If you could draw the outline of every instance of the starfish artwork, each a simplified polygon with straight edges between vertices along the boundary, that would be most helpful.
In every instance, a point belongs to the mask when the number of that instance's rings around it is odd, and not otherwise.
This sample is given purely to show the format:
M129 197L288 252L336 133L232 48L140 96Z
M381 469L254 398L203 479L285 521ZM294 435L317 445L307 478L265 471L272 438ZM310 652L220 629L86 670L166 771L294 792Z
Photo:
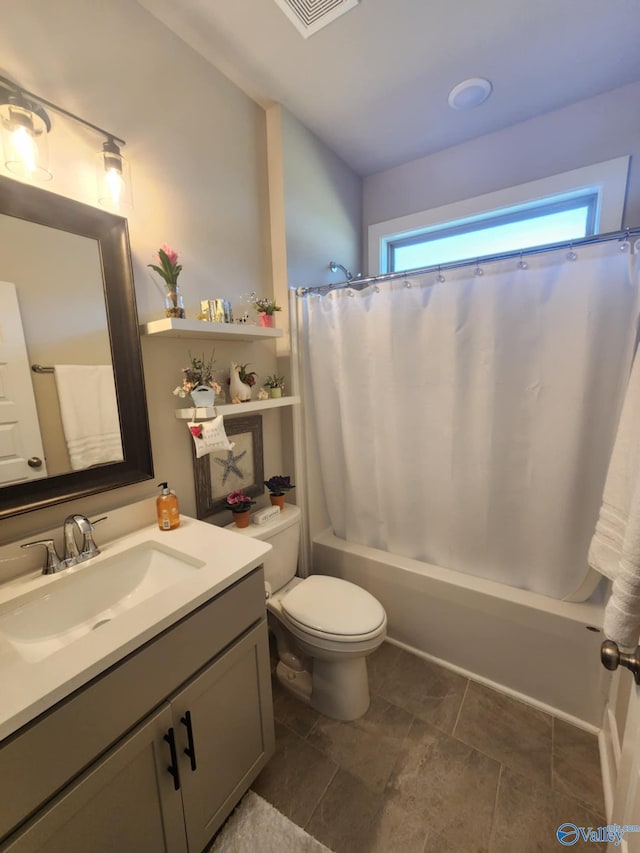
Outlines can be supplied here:
M215 463L223 467L222 485L225 485L228 478L232 473L236 474L240 479L244 479L244 474L239 468L237 463L246 455L247 451L245 450L235 455L234 455L232 450L229 450L225 459L213 458Z

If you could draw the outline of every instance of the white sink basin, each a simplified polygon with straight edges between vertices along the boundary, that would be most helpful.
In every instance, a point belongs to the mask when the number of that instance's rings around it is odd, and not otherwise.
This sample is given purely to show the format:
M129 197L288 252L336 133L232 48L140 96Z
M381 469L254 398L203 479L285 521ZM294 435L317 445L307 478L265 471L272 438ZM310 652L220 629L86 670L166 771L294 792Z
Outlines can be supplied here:
M112 557L89 562L46 578L46 583L40 588L6 602L0 609L0 632L22 658L28 662L40 661L148 600L161 591L188 578L204 566L203 562L167 548L156 542L146 542L135 546Z

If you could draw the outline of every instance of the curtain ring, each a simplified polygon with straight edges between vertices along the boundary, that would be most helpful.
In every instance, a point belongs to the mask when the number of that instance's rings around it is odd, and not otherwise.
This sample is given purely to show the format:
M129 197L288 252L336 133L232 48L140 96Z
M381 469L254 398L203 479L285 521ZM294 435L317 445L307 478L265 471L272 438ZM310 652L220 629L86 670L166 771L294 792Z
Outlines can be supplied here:
M443 283L446 281L445 277L442 273L441 271L441 267L439 264L438 269L438 274L437 279L436 279L438 283Z
M524 270L528 269L528 263L523 259L523 255L521 252L520 255L519 260L517 264L517 268L520 269Z
M621 239L619 246L619 250L624 253L631 250L630 235L630 231L628 227L625 231L625 237Z
M404 287L408 289L410 289L412 286L411 282L406 278L405 277L404 283Z
M476 263L477 263L476 267L474 271L474 275L480 277L484 275L484 271L483 270L480 266L479 260L478 258Z
M569 251L566 255L566 259L570 261L576 261L578 256L577 255L573 249L573 245L571 242Z

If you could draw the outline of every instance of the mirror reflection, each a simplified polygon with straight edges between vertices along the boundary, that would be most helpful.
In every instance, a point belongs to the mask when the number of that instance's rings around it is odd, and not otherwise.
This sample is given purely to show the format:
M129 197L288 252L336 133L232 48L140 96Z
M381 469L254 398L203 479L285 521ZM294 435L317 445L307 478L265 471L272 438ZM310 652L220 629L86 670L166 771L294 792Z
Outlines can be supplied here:
M0 470L0 485L61 474L123 459L98 240L0 213L0 316L1 320L0 359L3 363L5 399L0 411L0 430L11 437L15 454L5 454Z

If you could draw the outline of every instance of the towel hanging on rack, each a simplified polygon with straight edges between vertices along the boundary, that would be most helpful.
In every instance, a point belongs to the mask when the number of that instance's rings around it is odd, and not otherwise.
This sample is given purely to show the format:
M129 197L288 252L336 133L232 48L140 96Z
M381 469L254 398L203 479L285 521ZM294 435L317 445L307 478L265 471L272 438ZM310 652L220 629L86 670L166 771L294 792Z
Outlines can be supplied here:
M123 461L123 453L113 371L112 365L54 365L63 428L70 458L71 466L74 471L105 463Z
M640 356L636 355L629 382L605 485L601 510L589 551L588 561L592 567L613 581L613 588L605 609L604 630L606 637L626 649L635 649L640 631Z

